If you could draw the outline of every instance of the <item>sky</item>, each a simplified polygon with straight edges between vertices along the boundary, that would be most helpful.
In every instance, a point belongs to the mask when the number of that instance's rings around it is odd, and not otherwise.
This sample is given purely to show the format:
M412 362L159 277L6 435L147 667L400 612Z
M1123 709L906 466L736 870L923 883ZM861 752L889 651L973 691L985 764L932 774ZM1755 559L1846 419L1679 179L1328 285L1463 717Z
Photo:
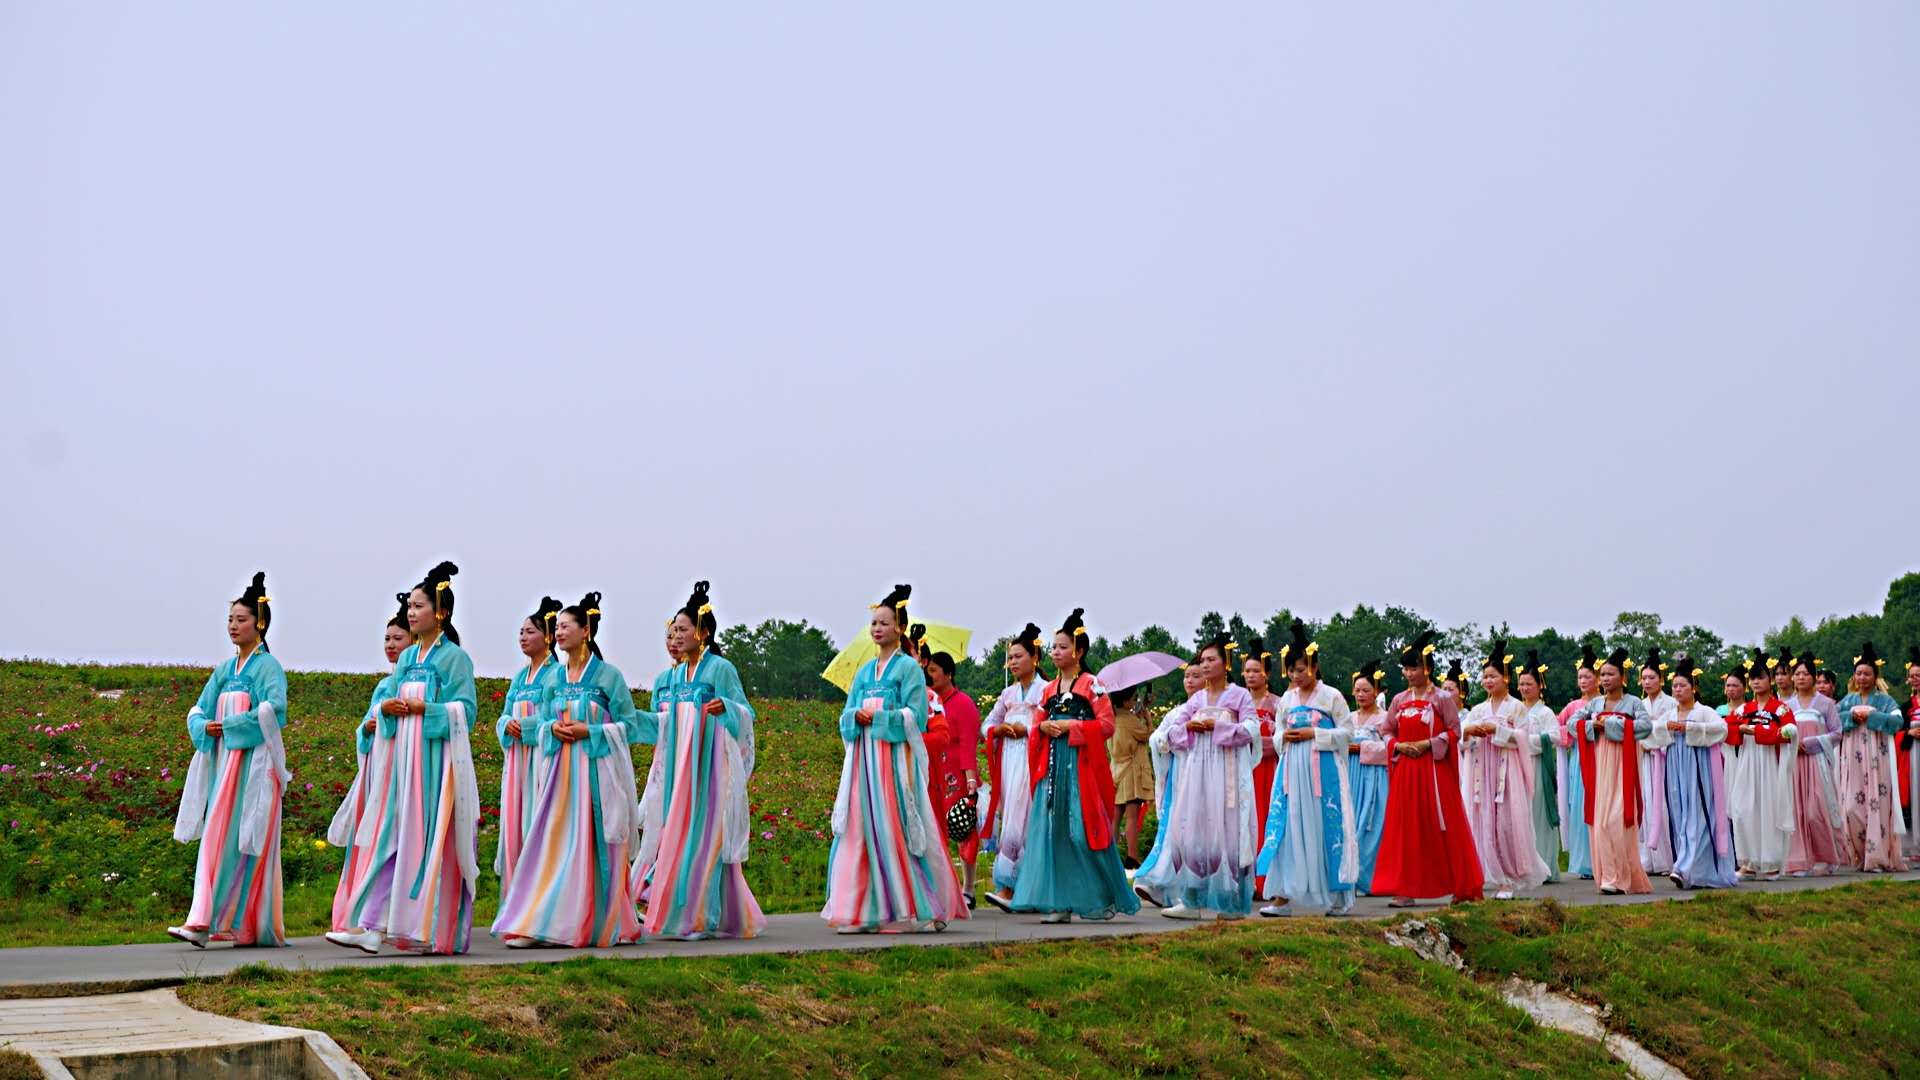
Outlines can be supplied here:
M514 667L518 623L542 596L603 592L602 644L637 679L663 665L658 628L702 578L724 623L806 617L844 643L895 581L915 585L916 613L996 636L1085 607L1092 631L1117 637L1155 621L1185 634L1206 610L1327 615L1362 603L1407 605L1443 622L1585 629L1633 608L1747 641L1790 617L1878 610L1890 579L1920 566L1911 466L1920 375L1920 139L1920 6L1909 4L991 5L40 4L0 0L0 470L8 511L0 536L0 657L212 662L226 653L225 607L257 568L269 572L275 652L293 669L375 670L391 597L443 557L459 562L457 623L483 674Z

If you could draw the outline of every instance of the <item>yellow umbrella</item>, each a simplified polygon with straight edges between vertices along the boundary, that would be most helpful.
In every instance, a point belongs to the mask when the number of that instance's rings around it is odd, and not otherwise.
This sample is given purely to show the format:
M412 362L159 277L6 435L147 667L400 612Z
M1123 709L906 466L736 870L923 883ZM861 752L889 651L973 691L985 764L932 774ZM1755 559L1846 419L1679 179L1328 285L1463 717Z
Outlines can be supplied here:
M823 678L845 690L850 690L853 679L863 664L877 657L878 649L864 626L854 638L852 642L840 651L822 673ZM927 620L911 619L909 623L925 624L926 632L922 645L929 652L946 652L958 661L967 657L972 632L968 629Z

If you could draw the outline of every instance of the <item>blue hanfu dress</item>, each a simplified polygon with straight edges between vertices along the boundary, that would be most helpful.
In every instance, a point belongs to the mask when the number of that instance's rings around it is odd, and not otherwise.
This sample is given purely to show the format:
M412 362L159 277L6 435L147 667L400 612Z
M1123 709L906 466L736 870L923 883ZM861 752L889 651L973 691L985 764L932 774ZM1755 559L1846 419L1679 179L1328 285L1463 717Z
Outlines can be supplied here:
M1280 697L1274 743L1280 760L1256 872L1265 875L1267 899L1285 898L1300 910L1348 909L1359 873L1359 848L1354 805L1346 760L1353 724L1343 696L1323 682L1304 694L1292 686ZM1311 729L1314 738L1292 742L1283 741L1285 731Z

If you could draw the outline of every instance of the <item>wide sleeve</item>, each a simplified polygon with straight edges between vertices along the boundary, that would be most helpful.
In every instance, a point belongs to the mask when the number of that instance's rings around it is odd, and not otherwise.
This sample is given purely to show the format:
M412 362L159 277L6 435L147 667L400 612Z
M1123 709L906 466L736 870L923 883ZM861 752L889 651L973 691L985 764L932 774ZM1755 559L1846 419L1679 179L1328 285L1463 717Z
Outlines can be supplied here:
M1685 720L1685 745L1692 747L1710 747L1726 741L1728 722L1712 710L1696 706Z
M633 703L632 692L621 671L616 666L603 662L595 666L594 685L607 698L610 723L588 726L589 732L588 756L593 759L604 756L612 750L609 740L617 736L629 745L639 741L641 723L638 711Z
M264 705L272 709L278 723L283 726L286 721L287 687L284 669L272 655L263 651L250 663L248 676L255 693L251 707L222 720L224 746L228 749L247 749L260 745L264 739L260 721L260 710Z
M215 718L219 694L218 689L222 681L222 673L225 666L224 662L214 667L196 703L190 710L187 719L188 734L195 749L201 752L212 752L216 739L206 733L206 726Z
M1435 697L1434 711L1443 729L1435 732L1431 742L1431 755L1436 760L1444 760L1460 736L1461 724L1457 700L1452 694L1440 694Z
M1876 692L1865 702L1873 711L1866 721L1866 726L1871 730L1886 734L1896 734L1905 726L1898 705L1890 696Z
M363 755L371 754L374 736L374 732L367 729L365 724L369 720L378 721L380 705L391 696L391 674L380 679L371 693L369 705L360 722L355 725L356 753Z
M1260 739L1260 722L1257 710L1250 695L1243 691L1233 696L1236 701L1234 708L1236 723L1216 726L1211 732L1215 746L1225 749L1251 745Z
M997 697L994 704L980 724L981 737L985 739L990 738L991 731L1003 722L1003 718L1009 707L1009 698L1013 691L1009 688Z
M738 741L751 741L754 727L755 715L735 666L725 659L716 657L709 676L717 698L727 706L720 718L727 731Z
M1522 715L1521 707L1516 706L1503 713L1491 709L1489 717L1496 727L1490 738L1492 745L1504 748L1515 748L1519 746L1521 732L1517 722Z
M525 670L514 673L504 697L502 710L496 721L496 737L502 750L510 750L517 740L509 736L506 730L507 724L512 718L516 688L521 685Z
M1388 742L1385 736L1375 725L1379 721L1377 716L1373 722L1356 724L1353 736L1358 743L1358 757L1360 765L1381 766L1389 764L1388 751Z
M1354 727L1351 713L1342 694L1334 690L1329 696L1331 700L1326 710L1334 722L1332 727L1314 726L1315 751L1345 754L1354 736Z
M868 693L868 684L865 665L856 672L848 690L848 698L840 716L839 727L843 741L850 743L857 739L863 730L856 720L856 714L863 706Z
M1179 752L1184 753L1192 747L1191 733L1185 727L1193 707L1191 698L1169 711L1149 738L1149 749L1164 753Z
M904 705L900 708L883 712L884 720L877 716L873 725L880 738L889 742L907 742L913 729L924 732L927 723L928 697L924 674L917 663L894 665L902 670L898 680Z
M440 700L425 702L422 727L422 738L444 740L450 735L449 706L459 705L470 722L477 714L477 695L471 658L464 649L457 646L442 655L438 649L432 660L439 675L437 690Z
M1069 729L1069 745L1077 747L1096 743L1105 744L1113 735L1116 729L1115 714L1108 695L1102 685L1096 679L1089 682L1089 691L1094 715L1091 719L1076 721Z

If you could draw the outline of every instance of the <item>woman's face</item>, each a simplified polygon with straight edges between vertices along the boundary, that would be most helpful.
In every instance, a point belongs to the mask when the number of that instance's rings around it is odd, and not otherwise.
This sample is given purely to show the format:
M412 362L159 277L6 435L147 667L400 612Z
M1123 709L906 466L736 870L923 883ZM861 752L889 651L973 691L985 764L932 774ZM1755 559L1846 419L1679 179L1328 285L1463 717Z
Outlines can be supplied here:
M1623 688L1624 680L1624 673L1622 669L1610 663L1602 663L1599 673L1599 683L1603 692L1610 696L1619 692Z
M1823 669L1815 675L1815 687L1818 692L1832 697L1837 689L1835 677L1831 671ZM1871 686L1874 680L1869 680L1868 686Z
M672 644L671 648L677 657L683 658L692 656L696 651L706 648L706 634L682 611L674 617L669 631Z
M561 650L571 653L587 643L587 630L571 612L562 611L555 620L555 643Z
M1037 658L1024 643L1016 643L1009 646L1007 658L1007 669L1012 678L1018 681L1023 681L1035 674Z
M1370 679L1361 678L1354 680L1353 693L1357 706L1362 709L1370 709L1375 707L1378 699L1378 691Z
M1483 668L1480 681L1483 688L1489 696L1506 693L1507 687L1507 677L1500 669L1489 666Z
M1774 691L1779 695L1784 696L1793 688L1793 675L1791 670L1785 667L1775 668L1772 678Z
M227 628L231 642L242 649L251 648L259 642L258 624L252 610L245 605L236 602L230 605Z
M1920 694L1920 664L1910 664L1907 669L1907 679L1909 688Z
M1243 681L1251 694L1257 698L1264 696L1269 688L1268 676L1264 664L1260 659L1250 657L1244 663L1242 669Z
M519 631L518 643L523 654L530 659L537 659L546 654L547 646L544 635L531 618L524 619Z
M1876 665L1865 663L1860 663L1855 666L1852 678L1852 687L1855 691L1864 695L1872 690L1878 681L1878 670Z
M429 597L423 589L417 587L409 593L407 605L407 619L409 628L416 638L436 628L438 620Z
M1402 669L1404 678L1410 688L1424 689L1430 681L1430 676L1424 664L1414 664L1412 665L1403 665Z
M898 646L900 642L900 627L895 609L885 604L872 609L870 620L870 636L876 646L883 650Z
M1063 632L1057 632L1054 637L1050 649L1050 657L1057 670L1063 670L1069 667L1077 667L1074 636Z
M1597 674L1592 670L1583 667L1576 671L1576 684L1580 693L1583 697L1592 695L1598 684Z
M1649 699L1657 697L1661 692L1662 675L1657 669L1650 666L1642 667L1639 677L1639 683L1642 690L1642 696Z
M673 622L669 621L665 634L665 647L671 661L677 664L682 660L682 654L679 648L678 639Z
M1199 690L1204 684L1201 664L1196 662L1188 664L1183 670L1183 686L1186 692L1190 695Z
M1288 673L1291 686L1302 691L1310 690L1315 684L1317 680L1317 676L1310 661L1303 658L1294 662L1290 665Z
M1675 675L1672 681L1672 691L1677 703L1683 708L1691 706L1696 700L1696 689L1690 677L1683 675Z
M1803 664L1797 664L1793 670L1792 683L1794 690L1798 693L1804 695L1812 694L1814 684L1814 675L1810 666Z
M1746 696L1746 684L1745 679L1738 675L1730 675L1725 679L1723 690L1730 705L1737 705L1743 702Z
M1764 699L1773 693L1773 683L1769 674L1758 674L1751 677L1750 682L1750 692L1756 700Z
M383 648L389 665L396 663L401 653L412 641L411 635L399 627L390 624L385 627L383 638Z
M1530 671L1522 673L1519 678L1518 686L1524 701L1533 702L1539 700L1541 693L1541 687L1535 674Z

